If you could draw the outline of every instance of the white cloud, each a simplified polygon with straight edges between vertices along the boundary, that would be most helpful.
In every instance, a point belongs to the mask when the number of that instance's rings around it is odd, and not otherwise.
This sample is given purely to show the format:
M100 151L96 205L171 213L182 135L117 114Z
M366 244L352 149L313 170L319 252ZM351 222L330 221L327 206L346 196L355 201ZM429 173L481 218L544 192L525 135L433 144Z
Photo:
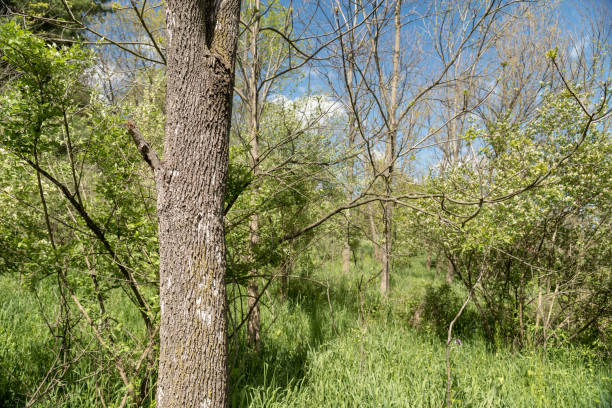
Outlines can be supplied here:
M586 44L590 41L590 36L586 35L582 37L577 41L573 41L572 45L570 50L569 57L571 60L575 60L579 58L580 55L584 52Z
M346 111L340 102L328 96L322 95L312 95L304 97L292 99L284 95L275 95L270 98L270 102L280 105L297 113L299 120L305 123L310 123L314 121L321 122L329 122L335 120L342 120L346 118Z

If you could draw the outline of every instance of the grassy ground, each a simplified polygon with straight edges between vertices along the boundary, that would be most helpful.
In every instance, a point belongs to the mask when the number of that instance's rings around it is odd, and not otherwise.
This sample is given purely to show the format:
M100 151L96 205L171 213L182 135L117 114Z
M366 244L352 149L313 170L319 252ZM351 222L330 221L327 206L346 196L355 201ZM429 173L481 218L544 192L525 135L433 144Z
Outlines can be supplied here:
M378 281L374 279L360 297L358 285L372 275L376 265L362 265L350 278L341 276L339 264L330 264L319 269L305 280L292 279L288 298L283 304L273 295L274 307L264 309L264 348L262 353L239 362L233 372L232 407L442 407L445 400L445 344L425 322L421 322L421 329L415 329L412 318L428 286L435 283L434 272L426 270L423 259L416 258L403 268L403 273L395 275L389 302L382 301L378 295ZM461 337L462 345L454 344L452 351L452 390L454 407L612 407L612 366L586 349L570 347L550 350L545 354L534 350L513 351L508 347L486 344L478 333L471 330L473 314L468 312L458 326L457 336ZM329 279L333 314L329 307L326 284Z
M366 262L353 270L350 277L341 276L339 265L331 262L302 273L303 277L291 279L286 299L282 300L276 287L271 287L269 296L264 297L266 306L262 308L263 346L260 354L231 350L231 407L442 407L444 400L445 378L444 343L425 322L415 330L412 318L425 293L426 287L435 281L434 273L424 268L422 259L412 259L410 263L397 268L392 281L393 289L388 301L383 301L378 295L376 278L366 284L376 268L372 262ZM471 326L469 311L458 326L457 335L463 342L452 347L453 403L458 407L612 407L612 366L587 349L572 347L549 349L546 354L533 350L514 351L504 346L486 344ZM23 407L23 393L44 376L46 366L51 362L53 342L43 321L37 313L38 303L33 294L6 277L0 277L0 407ZM85 380L68 386L62 407L99 407L93 382ZM51 305L55 294L40 290L41 303ZM92 369L84 361L78 369L84 373ZM96 381L116 382L120 392L118 380L109 378Z

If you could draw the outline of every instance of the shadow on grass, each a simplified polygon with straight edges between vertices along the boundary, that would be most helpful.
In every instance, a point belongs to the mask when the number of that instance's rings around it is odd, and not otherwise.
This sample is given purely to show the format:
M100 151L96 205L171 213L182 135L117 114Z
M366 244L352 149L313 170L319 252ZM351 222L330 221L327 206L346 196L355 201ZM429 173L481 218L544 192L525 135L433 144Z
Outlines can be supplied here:
M248 406L257 393L290 388L302 383L307 373L309 358L328 342L343 334L347 329L356 325L357 321L359 303L357 291L348 279L336 278L330 282L329 295L334 317L330 313L330 303L327 296L327 286L316 280L292 278L283 302L277 288L271 288L272 296L278 300L278 315L274 317L267 315L262 321L265 328L266 318L275 321L262 332L262 350L255 354L248 350L243 336L240 343L236 366L231 374L230 387L232 391L231 402L232 407Z
M433 271L426 269L420 260L415 260L391 276L393 291L386 300L378 292L379 282L372 267L369 271L358 271L346 276L341 274L339 264L320 269L318 275L301 278L297 277L291 279L283 302L278 289L274 284L270 288L270 293L275 302L275 316L263 315L262 350L257 353L250 352L243 337L240 344L236 367L231 373L231 407L247 406L257 398L267 400L264 396L273 393L284 393L304 384L312 357L337 338L345 336L349 330L359 327L361 310L368 321L389 322L412 327L412 319L415 309L421 302L426 289L433 281ZM266 328L271 321L275 322ZM329 290L327 283L329 277Z

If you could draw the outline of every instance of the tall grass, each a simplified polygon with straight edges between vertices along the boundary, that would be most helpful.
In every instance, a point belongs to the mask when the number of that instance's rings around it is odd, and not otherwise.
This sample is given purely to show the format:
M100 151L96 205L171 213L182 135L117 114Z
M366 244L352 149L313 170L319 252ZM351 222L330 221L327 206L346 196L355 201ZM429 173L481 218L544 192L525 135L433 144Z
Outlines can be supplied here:
M445 381L444 342L436 333L436 324L422 318L415 329L414 316L435 280L432 272L425 269L421 258L412 259L403 269L394 271L390 296L386 301L379 296L377 279L368 280L376 273L376 263L367 257L349 276L342 276L339 264L331 262L311 270L294 272L303 277L290 279L289 290L284 301L273 284L262 308L263 338L262 350L258 353L249 352L245 345L244 332L238 340L239 348L231 350L231 407L441 407L444 402ZM545 351L528 349L517 351L505 346L486 343L471 323L472 316L468 311L457 333L463 345L454 344L452 349L453 405L462 407L612 407L612 366L587 348L566 346ZM0 407L23 407L28 392L39 383L53 358L54 341L39 314L39 302L51 312L57 300L51 287L40 287L35 291L26 289L7 276L0 278ZM106 390L105 400L110 407L119 404L122 388L118 378L87 376L95 371L94 362L83 358L73 370L61 390L48 396L40 406L49 407L100 407L97 389ZM125 314L123 325L139 324L137 315Z
M445 401L445 342L436 335L436 323L422 321L419 328L415 328L413 316L435 280L434 274L423 266L423 259L415 258L403 272L395 274L389 301L378 296L378 281L374 279L360 297L359 289L362 274L367 277L375 275L375 264L370 264L348 277L341 274L339 265L332 263L307 275L307 280L293 279L289 299L280 307L264 308L263 322L268 324L262 352L257 356L244 355L246 363L232 376L232 407L442 407ZM470 332L475 314L473 310L463 318L462 329L457 332L462 341L452 346L452 384L453 406L461 407L612 407L612 366L588 349L569 346L546 351L528 349L518 352L507 346L487 344L478 331ZM330 296L337 335L333 330L325 286L311 281L330 282ZM359 314L362 308L365 315L363 321Z
M267 366L267 371L251 374L262 378L263 384L247 385L235 393L240 395L233 406L275 407L443 407L445 385L444 346L438 341L427 341L418 334L401 326L372 324L363 330L351 330L341 337L315 349L310 350L305 361L305 374L291 383L283 379L280 386L273 369ZM533 351L516 354L506 351L492 352L481 341L465 342L453 350L453 404L460 407L585 407L611 406L612 402L611 369L598 366L578 350L569 349L556 352L554 357L545 357Z
M46 377L51 379L53 375L47 376L48 371L54 362L59 340L52 336L49 328L57 325L57 308L59 296L52 282L43 281L31 286L20 285L19 281L8 276L0 276L0 408L21 408ZM83 320L74 323L75 339L88 347L77 352L80 357L63 376L57 378L55 385L47 391L45 382L39 393L40 397L34 406L51 408L64 407L100 407L98 392L104 392L105 403L109 406L118 406L123 395L123 387L118 375L109 375L102 371L98 361L93 358L98 353L96 341ZM134 327L142 326L137 316L111 300L108 305L113 309L126 310L123 314L115 313L125 318L125 323Z

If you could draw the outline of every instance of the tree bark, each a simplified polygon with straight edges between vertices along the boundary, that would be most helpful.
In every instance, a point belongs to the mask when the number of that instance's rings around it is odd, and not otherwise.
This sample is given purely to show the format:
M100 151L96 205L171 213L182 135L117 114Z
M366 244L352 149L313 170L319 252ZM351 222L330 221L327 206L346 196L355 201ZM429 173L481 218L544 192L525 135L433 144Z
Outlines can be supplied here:
M345 276L349 274L350 270L351 251L350 244L350 237L347 231L344 238L344 246L342 252L342 274ZM349 229L347 224L347 230ZM347 223L348 225L348 220Z
M350 32L348 36L349 42L349 49L345 51L345 45L342 37L340 43L342 48L343 68L344 78L346 87L351 89L347 92L348 101L344 102L350 107L348 120L347 151L349 158L347 162L346 179L346 199L349 203L353 198L355 190L355 160L353 156L358 130L355 108L357 105L357 95L361 86L359 82L355 83L355 66L356 68L355 56L357 47L354 32ZM349 209L345 212L346 228L344 236L344 245L342 253L342 271L343 275L348 275L350 271L351 251L350 239L351 223L351 210ZM352 15L349 19L345 19L345 23L352 28L356 27L358 5L354 2Z
M250 60L250 75L248 79L249 130L249 142L251 165L253 177L257 178L259 174L259 125L260 121L259 88L260 66L258 47L258 40L260 29L260 0L255 0L253 6L253 23L247 31L249 42ZM260 327L259 288L257 277L257 267L253 266L250 271L250 277L248 283L248 308L251 312L248 317L247 334L249 346L259 352L260 346ZM256 259L255 251L259 241L259 214L253 213L249 221L249 254L251 262L255 263ZM252 193L251 200L252 206L256 205L258 188L255 182Z
M400 60L401 44L401 14L402 0L397 0L395 5L394 18L395 22L394 27L393 70L390 87L390 94L388 98L387 112L389 116L389 126L387 130L385 160L385 165L386 169L384 178L385 184L385 192L388 198L392 196L392 186L396 149L396 139L398 132L399 125L397 115L399 92L399 83L401 64ZM383 204L384 230L384 244L382 262L382 269L380 287L381 294L387 297L389 290L389 279L391 264L393 233L392 217L393 203L389 201Z
M381 248L378 237L378 233L376 228L376 224L374 218L374 209L372 203L368 203L367 208L369 222L374 250L374 256L377 261L382 262L382 255Z
M287 297L288 287L288 279L291 266L290 262L286 260L281 266L280 287L281 297L282 301L285 301Z
M259 297L259 287L257 279L257 267L252 267L250 271L250 276L248 282L248 288L247 292L248 300L248 309L250 312L248 318L247 330L248 344L258 352L260 348L260 310L258 301ZM249 223L250 233L250 239L249 243L250 255L251 260L254 261L254 249L257 245L259 240L258 228L259 224L259 219L257 214L252 215Z
M351 211L349 208L345 214L345 230L343 236L342 265L341 271L343 275L347 276L350 272L351 252L350 240L351 218ZM354 160L349 158L347 173L347 190L346 195L348 203L353 197L353 186L352 186L354 175ZM351 119L349 126L348 151L351 152L353 148L356 133L354 129L354 120Z
M450 285L453 281L454 275L454 269L452 263L449 261L451 260L446 260L447 267L447 271L445 277L446 282Z
M163 165L155 171L159 225L160 265L160 304L161 308L159 374L157 390L157 408L192 407L227 407L227 376L226 301L225 285L226 271L223 207L227 175L229 136L234 76L234 64L240 7L240 0L205 1L187 0L167 0L167 114Z
M346 224L346 230L344 234L344 246L342 249L342 275L348 275L351 270L351 237L349 233L350 223L347 219ZM347 217L349 216L347 210Z
M380 287L381 294L387 296L389 290L390 268L391 264L392 242L392 207L390 203L385 203L383 211L384 217L384 245L382 253L382 269ZM390 189L388 189L388 193L390 194Z

